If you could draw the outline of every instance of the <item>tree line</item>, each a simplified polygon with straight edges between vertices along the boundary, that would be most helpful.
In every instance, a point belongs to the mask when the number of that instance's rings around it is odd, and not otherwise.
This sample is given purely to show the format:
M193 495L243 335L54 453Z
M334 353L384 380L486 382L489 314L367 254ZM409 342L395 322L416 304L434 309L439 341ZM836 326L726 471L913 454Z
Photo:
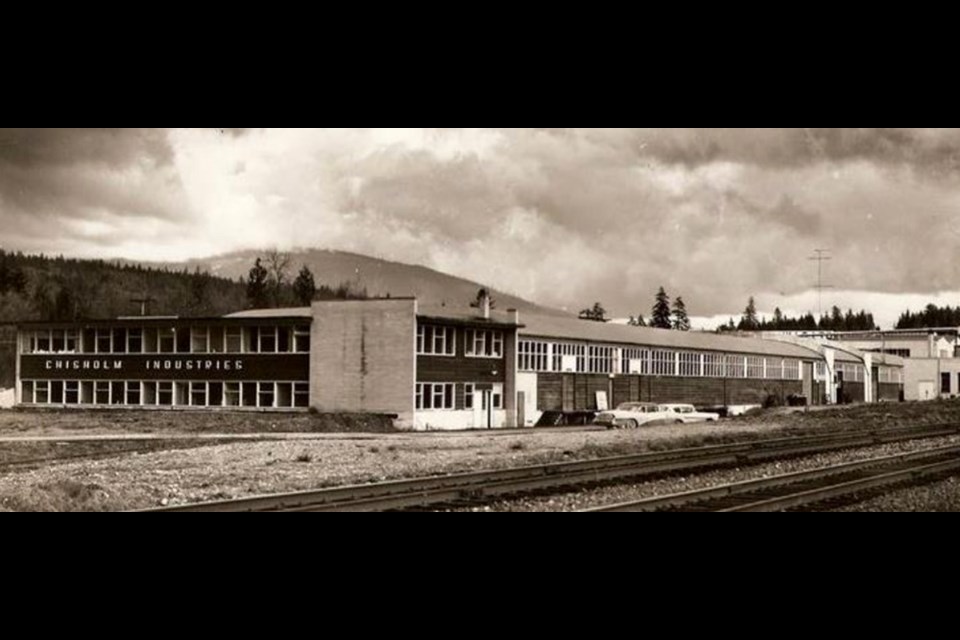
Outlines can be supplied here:
M944 327L960 327L960 306L955 308L948 306L941 307L929 303L922 311L914 313L908 310L901 314L896 325L895 329L939 328Z
M360 299L367 297L366 290L352 283L318 284L316 277L305 264L293 278L291 271L291 256L274 250L257 259L247 278L231 279L219 277L197 268L191 271L96 260L86 260L0 251L0 322L43 321L73 321L85 319L141 315L174 315L192 317L216 317L247 308L273 308L294 305L309 305L313 300Z
M732 317L727 324L719 328L719 332L746 331L814 331L818 330L835 331L871 331L877 329L873 314L863 310L856 313L848 309L845 314L838 306L832 307L830 314L822 316L818 321L811 312L795 318L787 316L777 307L770 319L760 318L757 311L754 298L750 297L747 305L738 323Z

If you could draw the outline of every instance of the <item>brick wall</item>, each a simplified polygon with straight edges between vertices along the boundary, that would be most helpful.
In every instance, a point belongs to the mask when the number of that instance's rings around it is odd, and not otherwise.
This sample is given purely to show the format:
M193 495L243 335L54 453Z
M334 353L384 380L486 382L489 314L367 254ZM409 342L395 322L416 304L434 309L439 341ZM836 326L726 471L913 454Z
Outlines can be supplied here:
M311 405L324 412L361 412L397 414L399 427L412 427L413 421L416 313L415 300L372 300L368 301L347 301L315 302L312 307L314 318L311 335Z

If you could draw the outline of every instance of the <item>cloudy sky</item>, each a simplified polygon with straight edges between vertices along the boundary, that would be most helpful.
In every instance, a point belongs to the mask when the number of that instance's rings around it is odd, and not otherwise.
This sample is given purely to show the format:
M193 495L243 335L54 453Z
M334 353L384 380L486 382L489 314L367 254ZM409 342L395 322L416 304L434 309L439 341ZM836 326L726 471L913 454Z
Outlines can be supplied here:
M868 307L887 325L903 309L932 302L960 304L957 251L960 246L960 129L562 129L0 129L0 244L4 249L94 257L176 260L269 246L342 249L427 266L480 281L548 305L577 310L599 300L616 315L648 314L657 286L684 297L693 316L737 315L754 294L762 311L816 312L814 248L833 250L824 280L838 288L824 293L824 305Z

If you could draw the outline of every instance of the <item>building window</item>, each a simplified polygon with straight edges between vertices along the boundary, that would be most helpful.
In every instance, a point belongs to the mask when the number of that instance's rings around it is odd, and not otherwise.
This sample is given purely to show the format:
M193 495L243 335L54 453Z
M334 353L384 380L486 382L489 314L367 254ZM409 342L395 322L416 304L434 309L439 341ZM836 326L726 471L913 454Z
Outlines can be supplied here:
M417 342L417 355L454 356L456 353L456 330L452 327L443 327L427 325L418 325Z
M759 379L764 378L764 358L753 356L747 356L747 363L746 378Z
M647 375L649 372L649 353L646 349L626 348L622 350L622 356L621 371L625 374L634 374Z
M704 376L712 378L721 378L725 376L725 368L724 370L725 359L723 354L717 354L712 353L704 355Z
M141 382L126 382L126 404L129 405L137 406L141 404Z
M79 404L79 381L69 381L64 383L64 403L74 405Z
M561 343L554 344L553 371L562 372L577 372L582 373L586 372L586 345L581 344Z
M174 386L172 382L159 382L157 385L157 404L161 406L173 406L174 402Z
M210 343L208 329L204 328L193 327L190 329L191 335L191 353L199 353L204 354L210 352Z
M52 333L51 348L54 353L60 353L64 352L65 348L65 333L62 331L53 331Z
M61 381L52 381L50 384L50 404L63 404L64 383Z
M294 406L298 408L305 408L309 407L309 383L294 383Z
M259 407L264 408L271 408L275 406L275 385L271 382L261 382L259 385Z
M38 331L36 334L36 339L35 343L36 345L35 352L42 353L51 353L51 332L47 331Z
M589 346L588 351L588 367L590 373L613 373L613 368L614 348L603 346Z
M21 386L21 402L27 404L34 404L34 383L31 381L22 381Z
M701 375L700 368L700 354L694 353L679 353L679 375L685 377L698 377Z
M259 331L259 353L276 353L278 344L277 337L277 327L262 327Z
M160 328L158 332L159 353L174 353L176 344L175 333L172 328Z
M465 331L465 353L467 357L490 358L502 358L503 354L503 331L498 331L469 329Z
M190 385L190 406L195 406L202 407L207 406L207 384L204 382L192 382Z
M241 384L236 382L225 383L224 395L225 401L225 406L233 407L237 407L241 406Z
M785 359L783 362L783 378L786 380L801 380L801 369L799 360L789 359Z
M941 394L948 395L951 393L951 373L941 373Z
M96 332L96 353L101 354L109 354L112 350L112 334L111 330L99 329Z
M50 385L49 381L39 381L35 383L35 393L34 404L50 404Z
M451 383L425 383L416 385L416 408L419 410L451 410L455 408L454 398L455 394L455 385Z
M143 352L143 330L138 328L134 329L129 329L127 336L127 352L133 354L138 354Z
M518 344L518 368L520 371L539 372L544 372L548 371L548 343L532 341L520 341Z
M676 352L672 351L658 350L652 350L651 355L651 374L659 376L676 376Z
M473 410L474 405L475 384L464 384L464 409L469 410Z
M237 354L242 353L243 337L243 329L238 327L239 328L228 328L225 333L225 337L226 345L225 344L226 353Z
M310 328L305 326L299 326L294 329L293 338L294 351L297 353L309 353L310 349Z
M113 329L113 339L112 348L114 353L126 353L127 343L127 329Z
M94 403L98 405L110 405L110 383L105 381L96 381L94 384Z

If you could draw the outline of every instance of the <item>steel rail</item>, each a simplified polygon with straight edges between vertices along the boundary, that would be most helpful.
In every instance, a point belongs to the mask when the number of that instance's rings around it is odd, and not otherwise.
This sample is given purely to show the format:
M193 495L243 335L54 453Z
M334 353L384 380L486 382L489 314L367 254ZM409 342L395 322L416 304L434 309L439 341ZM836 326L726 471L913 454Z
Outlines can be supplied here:
M501 497L550 489L596 484L632 478L662 475L690 470L729 466L903 440L949 436L960 433L960 425L938 425L934 428L869 430L775 439L558 463L407 479L186 505L145 510L161 512L342 511L378 511L414 508L461 501L482 502Z
M828 500L952 472L960 469L960 446L949 446L928 450L875 458L764 478L720 485L702 489L587 509L581 512L645 512L671 510L688 510L726 512L778 511L821 503Z

